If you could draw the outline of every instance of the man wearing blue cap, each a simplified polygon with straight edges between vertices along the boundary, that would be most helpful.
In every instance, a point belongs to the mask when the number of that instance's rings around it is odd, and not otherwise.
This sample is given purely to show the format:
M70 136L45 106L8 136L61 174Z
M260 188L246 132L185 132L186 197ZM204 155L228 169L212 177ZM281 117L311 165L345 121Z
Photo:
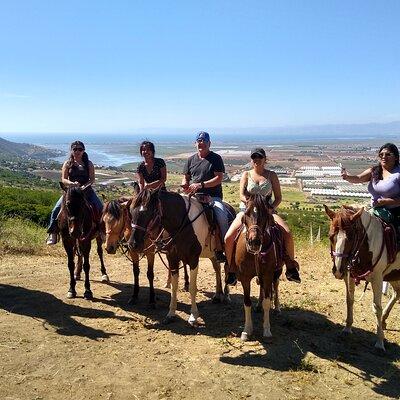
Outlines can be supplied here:
M210 150L210 137L208 133L201 131L196 135L196 141L197 153L193 155L187 160L183 170L184 176L182 183L182 187L187 194L199 192L210 195L213 201L213 207L218 224L220 228L222 239L223 239L229 227L228 220L228 212L222 202L223 193L222 192L222 182L225 169L223 161L220 155ZM216 251L215 254L217 260L221 262L226 261L222 251Z

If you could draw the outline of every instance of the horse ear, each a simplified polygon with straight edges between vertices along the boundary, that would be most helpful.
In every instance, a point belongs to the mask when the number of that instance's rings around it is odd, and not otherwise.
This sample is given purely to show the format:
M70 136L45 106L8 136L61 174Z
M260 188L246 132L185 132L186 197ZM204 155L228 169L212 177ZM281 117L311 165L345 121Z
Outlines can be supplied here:
M63 182L59 182L59 184L61 188L64 192L66 192L68 188L67 187Z
M353 221L360 217L361 217L362 214L364 210L364 207L361 207L356 213L350 216L350 220Z
M107 201L106 197L104 193L101 193L101 196L104 202L106 202Z
M331 220L333 220L333 219L335 216L335 212L330 209L325 204L323 205L325 209L325 211L326 213Z

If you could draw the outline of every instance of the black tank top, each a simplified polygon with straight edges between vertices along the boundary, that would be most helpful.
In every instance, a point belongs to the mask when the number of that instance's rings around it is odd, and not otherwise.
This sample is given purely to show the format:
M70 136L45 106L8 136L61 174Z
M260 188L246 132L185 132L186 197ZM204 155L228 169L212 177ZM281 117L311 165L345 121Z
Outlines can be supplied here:
M89 180L89 173L87 169L86 169L84 165L77 165L74 163L69 169L69 174L68 179L73 182L77 181L81 185L85 185Z

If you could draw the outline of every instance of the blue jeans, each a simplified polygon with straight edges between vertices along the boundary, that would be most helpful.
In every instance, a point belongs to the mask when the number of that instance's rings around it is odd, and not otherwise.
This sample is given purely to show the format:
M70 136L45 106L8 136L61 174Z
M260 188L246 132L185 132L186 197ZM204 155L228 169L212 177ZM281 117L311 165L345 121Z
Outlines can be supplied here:
M48 228L48 233L53 233L56 228L57 223L57 219L61 209L62 203L62 197L63 199L62 195L56 203L51 213L50 220ZM86 194L86 198L91 205L100 213L101 213L103 208L103 204L93 189L89 189L87 193Z
M221 232L222 239L222 241L225 236L226 232L228 231L229 225L228 219L229 215L229 213L222 202L222 199L218 197L212 197L213 203L213 210L214 208L216 218Z

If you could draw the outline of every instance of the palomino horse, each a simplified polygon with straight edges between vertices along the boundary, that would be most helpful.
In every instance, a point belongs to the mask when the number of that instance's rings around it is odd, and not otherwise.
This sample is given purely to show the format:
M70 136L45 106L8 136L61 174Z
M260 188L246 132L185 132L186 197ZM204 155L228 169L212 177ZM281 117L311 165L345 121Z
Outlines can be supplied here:
M371 284L373 292L373 308L377 321L377 341L374 347L384 351L384 327L389 314L396 300L400 298L400 257L399 252L393 262L389 263L389 256L384 237L383 226L380 219L362 209L344 206L336 213L324 205L327 214L331 220L329 236L331 243L331 254L333 262L332 272L337 279L344 279L346 284L346 296L347 310L346 327L342 330L347 333L352 333L353 315L353 309L355 284L364 279ZM394 289L394 294L382 312L382 286L383 280L390 281Z
M275 224L274 219L269 210L268 203L263 196L257 194L251 196L247 204L247 208L243 217L243 225L239 234L235 251L235 262L238 267L238 279L242 284L244 295L245 327L241 335L241 340L246 341L252 335L253 329L251 310L251 301L250 294L251 280L256 276L260 287L260 298L264 312L263 329L263 338L268 341L272 336L270 328L270 319L269 315L271 306L271 301L274 294L275 309L280 312L278 293L279 277L282 271L283 259L283 251L282 234L279 227Z
M90 288L89 274L90 268L89 257L92 239L96 238L97 244L97 250L103 274L107 276L103 260L102 241L99 231L97 222L95 220L91 206L85 198L84 191L78 187L67 187L61 183L61 186L64 191L62 205L60 214L58 218L58 224L64 248L67 254L68 260L68 267L70 274L70 287L68 291L67 297L72 298L76 297L76 278L74 273L75 265L74 259L75 253L79 258L83 258L83 269L85 273L85 287L84 298L89 300L94 297Z
M150 191L145 189L140 194L131 208L132 224L133 229L129 244L135 251L141 251L144 246L146 236L157 237L156 242L160 240L161 236L166 232L170 237L162 240L161 248L166 252L169 268L172 274L172 288L170 306L165 322L172 320L176 313L179 265L180 261L190 266L189 290L191 298L191 314L188 321L191 325L196 324L199 315L196 302L197 286L197 278L199 258L209 258L212 262L216 275L216 293L213 300L220 302L225 297L222 290L221 269L220 264L215 260L214 255L215 240L209 240L209 224L205 215L203 207L196 199L176 193L162 190ZM228 289L224 288L227 296Z

